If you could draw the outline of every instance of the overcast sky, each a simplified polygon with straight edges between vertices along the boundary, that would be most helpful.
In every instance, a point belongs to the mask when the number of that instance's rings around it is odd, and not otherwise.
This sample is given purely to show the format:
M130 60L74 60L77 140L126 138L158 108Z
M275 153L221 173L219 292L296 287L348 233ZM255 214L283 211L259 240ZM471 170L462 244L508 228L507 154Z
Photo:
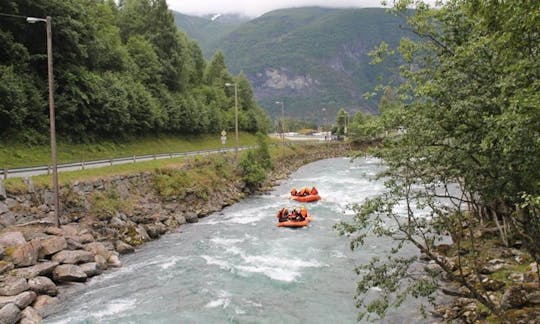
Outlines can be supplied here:
M259 16L269 11L282 8L301 7L305 6L344 7L381 7L381 0L167 0L170 9L183 13L199 15L211 13L241 13L253 17Z

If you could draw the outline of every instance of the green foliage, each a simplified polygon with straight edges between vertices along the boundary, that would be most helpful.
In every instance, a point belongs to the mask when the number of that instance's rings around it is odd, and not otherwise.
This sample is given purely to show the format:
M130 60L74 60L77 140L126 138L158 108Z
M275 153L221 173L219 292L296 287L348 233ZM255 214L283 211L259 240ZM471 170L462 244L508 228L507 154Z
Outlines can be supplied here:
M259 163L255 151L249 150L246 154L242 156L239 163L239 167L242 175L242 179L246 184L249 188L254 189L258 187L266 178L266 174L265 170Z
M473 278L454 274L447 259L435 251L435 244L441 240L441 232L449 231L457 247L468 246L471 260L466 267L479 272L477 259L483 247L463 227L466 223L470 228L491 221L499 230L500 241L508 246L516 236L523 240L524 246L535 261L540 261L539 249L540 215L533 198L540 195L540 141L540 82L540 10L533 2L463 1L446 1L438 10L416 1L416 10L413 15L406 9L412 1L398 1L394 12L407 16L408 28L415 36L403 39L398 49L403 64L395 68L403 82L397 86L390 79L389 86L376 89L384 92L380 102L382 114L375 124L379 134L386 135L382 146L374 150L375 156L385 160L388 168L384 173L388 192L364 203L352 224L339 225L341 233L356 233L351 246L361 244L369 233L391 237L396 245L391 252L401 249L407 242L411 242L470 292L470 298L474 298L497 316L503 314L499 304L490 299L481 283ZM373 307L362 301L359 305L363 312L376 313L380 316L400 298L393 286L383 286L379 301ZM396 53L389 46L382 46L372 54L375 61L384 60ZM364 288L380 285L378 278L367 274L361 282ZM388 280L407 280L405 273L390 273ZM369 269L377 273L385 270L384 266L375 261ZM405 206L405 212L398 213L397 205ZM367 124L359 116L358 125Z
M200 47L175 27L173 16L165 0L92 1L78 0L69 1L51 0L22 1L6 0L0 6L0 12L15 15L52 16L52 23L56 124L58 136L76 142L86 142L107 139L121 139L134 136L162 133L200 134L219 131L230 124L229 111L235 95L224 89L224 82L233 82L225 64L224 56L210 64L216 75L211 76L212 81L205 85L206 64ZM45 23L28 24L22 18L4 17L0 22L0 137L32 143L43 141L48 128L47 89L47 65ZM240 129L255 132L268 130L266 114L255 104L251 87L244 76L239 76L241 107Z
M104 191L95 191L89 198L91 206L90 209L90 214L93 215L102 221L111 219L113 217L119 212L127 213L131 213L133 208L131 201L127 200L121 198L118 192L115 188L110 188Z

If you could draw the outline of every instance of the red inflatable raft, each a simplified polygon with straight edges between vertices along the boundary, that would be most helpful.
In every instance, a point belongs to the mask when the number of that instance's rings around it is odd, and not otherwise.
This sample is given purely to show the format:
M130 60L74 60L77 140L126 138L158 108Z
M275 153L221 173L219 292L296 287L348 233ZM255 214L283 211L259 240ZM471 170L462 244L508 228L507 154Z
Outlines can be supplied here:
M284 222L278 222L277 226L280 227L303 227L308 225L311 220L311 217L309 216L305 218L304 221L296 221L288 220Z
M320 200L322 198L317 194L313 195L299 196L292 196L291 198L297 201L302 202L311 202Z

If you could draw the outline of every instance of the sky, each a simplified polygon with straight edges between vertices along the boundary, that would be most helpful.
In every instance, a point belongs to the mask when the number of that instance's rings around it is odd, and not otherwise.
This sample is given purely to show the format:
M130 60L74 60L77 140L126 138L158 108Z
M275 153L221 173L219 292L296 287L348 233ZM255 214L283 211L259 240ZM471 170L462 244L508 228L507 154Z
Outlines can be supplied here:
M335 7L339 8L356 7L381 7L381 0L167 0L170 9L183 13L196 15L226 13L240 13L252 17L256 17L273 10L282 8L286 8L310 6Z

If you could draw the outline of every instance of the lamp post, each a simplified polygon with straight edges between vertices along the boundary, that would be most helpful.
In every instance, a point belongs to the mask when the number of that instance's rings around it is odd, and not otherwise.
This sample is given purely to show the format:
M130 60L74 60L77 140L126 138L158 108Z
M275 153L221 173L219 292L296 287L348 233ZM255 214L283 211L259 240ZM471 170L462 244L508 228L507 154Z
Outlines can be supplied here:
M238 153L239 144L238 125L238 107L237 88L237 83L225 83L225 86L228 87L234 86L235 100L235 159L237 159Z
M59 219L60 215L59 196L59 191L57 167L57 156L55 124L54 88L53 79L53 69L52 46L52 29L51 25L52 19L49 15L45 18L26 17L27 23L46 22L47 46L48 78L49 109L50 133L51 157L53 180L54 200L56 223L58 227L60 224Z
M280 103L281 105L281 124L282 142L282 155L284 156L285 137L284 130L284 102L282 101L276 101L275 103L279 105Z

